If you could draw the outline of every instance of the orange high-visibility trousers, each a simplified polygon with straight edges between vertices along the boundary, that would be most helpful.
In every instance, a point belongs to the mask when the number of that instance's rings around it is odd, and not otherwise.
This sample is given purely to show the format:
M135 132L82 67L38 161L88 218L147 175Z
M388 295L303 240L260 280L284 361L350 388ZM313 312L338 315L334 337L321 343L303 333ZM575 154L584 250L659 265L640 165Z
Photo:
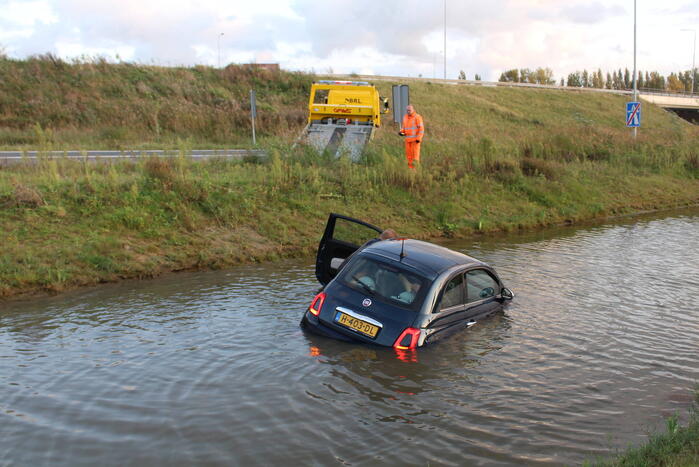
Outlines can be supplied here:
M408 168L414 169L416 164L418 164L420 160L420 142L412 141L405 141L406 153L406 157L408 164Z

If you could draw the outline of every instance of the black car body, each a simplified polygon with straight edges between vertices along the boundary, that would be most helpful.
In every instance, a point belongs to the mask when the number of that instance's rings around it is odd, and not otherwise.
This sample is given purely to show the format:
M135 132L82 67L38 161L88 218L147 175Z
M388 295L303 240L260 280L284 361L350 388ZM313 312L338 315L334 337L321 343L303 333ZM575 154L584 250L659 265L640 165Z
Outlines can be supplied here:
M313 300L301 322L302 327L311 331L336 338L404 349L413 349L435 341L476 324L480 320L502 309L504 302L513 298L512 292L504 287L496 272L487 264L471 257L431 243L409 239L378 240L381 229L361 221L337 214L331 214L319 246L316 263L316 276L324 288Z

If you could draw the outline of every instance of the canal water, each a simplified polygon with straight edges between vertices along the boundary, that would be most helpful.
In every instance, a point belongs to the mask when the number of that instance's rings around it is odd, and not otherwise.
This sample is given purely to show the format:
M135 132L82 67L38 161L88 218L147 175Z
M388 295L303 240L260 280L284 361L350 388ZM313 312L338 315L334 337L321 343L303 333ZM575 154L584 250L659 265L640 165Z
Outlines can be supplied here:
M312 259L242 267L227 271L177 274L157 280L121 283L35 300L0 304L0 465L365 465L388 464L429 465L573 465L642 442L648 432L663 428L665 417L688 412L699 373L699 209L623 220L609 224L463 241L449 246L493 264L516 297L505 311L439 344L409 354L334 341L303 333L297 324L319 285L314 280Z

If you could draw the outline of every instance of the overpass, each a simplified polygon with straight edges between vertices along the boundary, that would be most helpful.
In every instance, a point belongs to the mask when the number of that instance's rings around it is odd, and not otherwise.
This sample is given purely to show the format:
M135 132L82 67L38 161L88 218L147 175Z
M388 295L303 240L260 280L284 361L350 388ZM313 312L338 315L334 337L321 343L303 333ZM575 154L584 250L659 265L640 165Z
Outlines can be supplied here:
M675 113L682 118L695 124L699 124L699 95L695 94L688 94L656 92L646 92L644 91L640 93L640 98L647 102L657 105Z
M641 92L640 97L645 101L659 106L664 108L673 109L692 109L699 110L699 95L695 94L692 95L688 94L684 95L680 94Z

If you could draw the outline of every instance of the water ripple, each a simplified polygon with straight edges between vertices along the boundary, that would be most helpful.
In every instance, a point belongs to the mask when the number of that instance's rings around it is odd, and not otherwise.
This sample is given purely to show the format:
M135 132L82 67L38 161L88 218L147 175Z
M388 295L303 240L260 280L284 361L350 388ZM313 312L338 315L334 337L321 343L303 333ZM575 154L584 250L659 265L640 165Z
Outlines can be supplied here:
M448 340L405 358L390 350L357 346L302 333L297 322L317 288L311 260L247 266L228 271L179 274L153 281L131 282L69 293L63 296L7 305L0 318L0 464L26 465L221 464L323 464L554 465L578 463L643 440L646 431L662 424L662 417L687 408L692 401L689 390L699 377L699 213L690 211L664 217L649 217L589 228L530 233L450 245L492 263L517 296L506 311Z

